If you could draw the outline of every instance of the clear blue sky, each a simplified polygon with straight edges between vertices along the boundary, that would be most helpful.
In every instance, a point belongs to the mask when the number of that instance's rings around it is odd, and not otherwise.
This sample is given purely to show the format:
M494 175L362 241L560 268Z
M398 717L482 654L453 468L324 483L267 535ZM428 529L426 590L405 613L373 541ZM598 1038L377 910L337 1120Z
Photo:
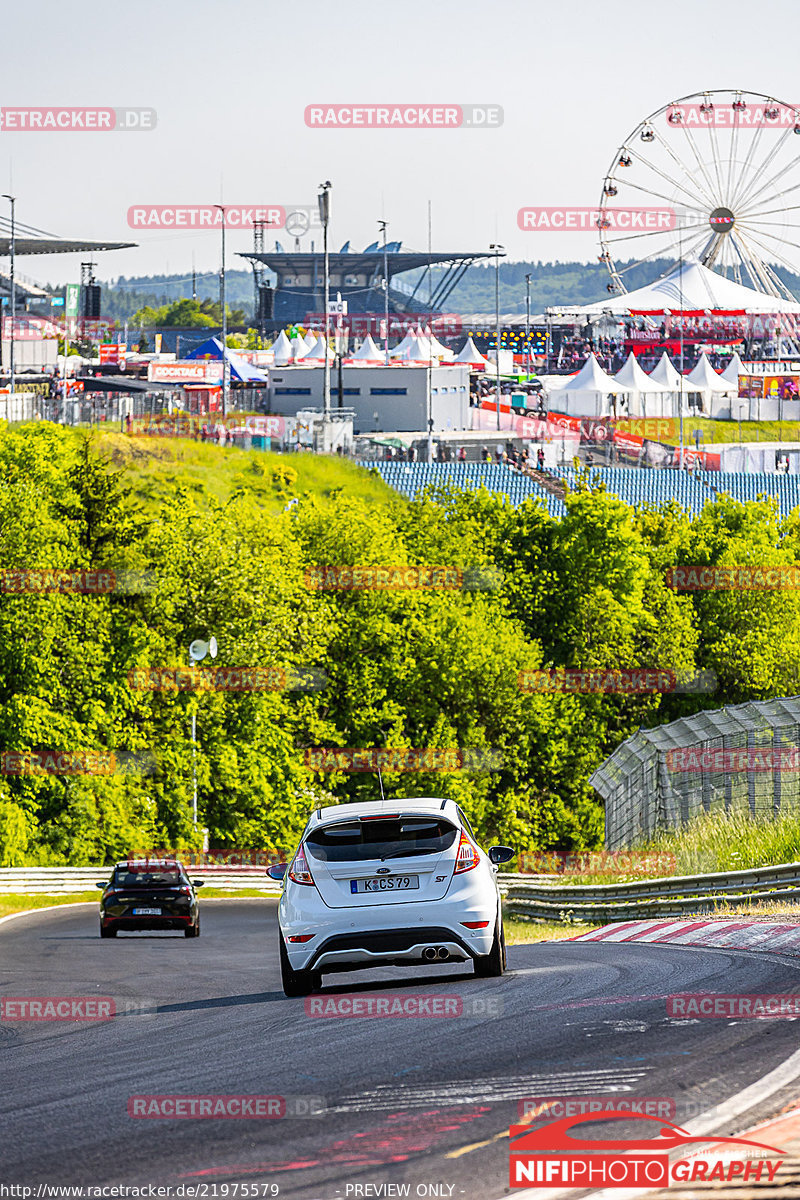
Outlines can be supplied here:
M661 6L634 0L571 0L566 4L516 0L439 0L429 5L311 1L290 5L261 0L137 0L136 4L39 1L6 6L3 17L2 105L150 105L158 111L158 129L147 133L41 133L0 131L0 191L14 190L19 219L63 236L136 240L139 248L100 256L98 277L169 271L215 270L219 267L218 234L192 231L131 233L126 214L131 204L311 203L322 180L333 181L331 243L337 249L348 237L359 250L378 237L377 219L389 220L389 237L421 250L427 245L427 204L432 202L434 250L480 250L499 240L514 258L596 260L595 236L521 233L515 214L524 205L594 205L614 151L643 117L673 99L702 89L741 88L800 103L794 51L800 24L797 0L762 0L758 3L675 0ZM304 125L305 106L317 102L494 103L504 107L504 125L496 130L313 130ZM77 278L80 257L20 260L22 273L41 281ZM251 248L249 234L230 233L228 267L243 265L234 252Z

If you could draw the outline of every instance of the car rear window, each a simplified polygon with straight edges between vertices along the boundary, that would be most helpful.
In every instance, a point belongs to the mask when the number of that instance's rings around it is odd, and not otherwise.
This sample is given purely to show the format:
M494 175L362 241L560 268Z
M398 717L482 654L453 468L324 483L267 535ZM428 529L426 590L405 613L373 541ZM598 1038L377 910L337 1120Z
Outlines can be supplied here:
M151 869L145 870L116 868L112 882L114 887L178 887L186 882L178 869Z
M313 858L325 862L355 862L374 859L397 858L441 853L452 845L456 836L457 829L447 821L434 818L410 816L406 817L336 823L313 831L306 839L305 845Z

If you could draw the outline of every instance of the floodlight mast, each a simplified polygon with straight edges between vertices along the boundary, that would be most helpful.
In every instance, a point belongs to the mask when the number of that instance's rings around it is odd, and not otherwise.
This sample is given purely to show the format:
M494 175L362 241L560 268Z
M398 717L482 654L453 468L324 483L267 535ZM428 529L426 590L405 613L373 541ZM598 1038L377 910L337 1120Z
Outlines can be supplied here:
M192 805L193 821L193 828L197 830L198 812L196 758L196 703L191 712L192 770L192 785L193 801ZM188 653L191 665L200 662L209 654L212 659L216 658L218 650L216 638L212 636L207 642L196 638L189 646Z

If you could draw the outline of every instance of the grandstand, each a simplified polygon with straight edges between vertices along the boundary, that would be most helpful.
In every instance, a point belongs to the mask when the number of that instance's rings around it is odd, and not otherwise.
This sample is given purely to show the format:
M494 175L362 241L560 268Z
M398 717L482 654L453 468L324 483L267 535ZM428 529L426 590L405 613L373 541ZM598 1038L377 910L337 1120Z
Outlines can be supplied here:
M513 505L517 505L530 498L541 499L553 517L560 518L564 513L564 502L553 495L534 479L506 465L488 462L409 463L402 461L361 461L362 466L376 469L386 483L402 494L412 499L417 498L425 488L432 485L442 487L451 486L467 489L477 489L484 487L491 491L506 494Z
M698 517L706 504L725 494L740 502L753 501L765 496L777 499L780 515L784 517L800 506L800 475L729 473L702 471L691 472L671 469L648 470L635 468L593 467L588 470L592 481L602 482L608 492L633 507L660 506L675 500L692 517ZM506 465L486 462L412 463L401 461L364 461L360 465L375 468L387 484L409 498L416 498L428 485L486 489L505 494L515 506L530 498L541 499L552 517L559 518L564 514L564 502L550 493L536 480ZM570 487L575 487L576 473L572 467L549 472Z
M800 505L800 475L705 471L690 472L672 469L645 470L634 468L589 468L590 479L603 482L607 491L634 507L649 505L660 506L675 499L693 517L699 516L705 504L725 494L740 502L753 501L765 496L777 499L781 516L786 516ZM570 468L556 472L571 487L575 482L575 470Z

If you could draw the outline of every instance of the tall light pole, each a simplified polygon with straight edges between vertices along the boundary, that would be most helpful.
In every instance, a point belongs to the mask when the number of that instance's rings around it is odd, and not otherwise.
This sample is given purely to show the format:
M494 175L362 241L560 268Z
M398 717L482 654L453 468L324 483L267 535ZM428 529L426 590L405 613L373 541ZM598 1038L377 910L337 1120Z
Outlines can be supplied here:
M191 710L192 773L192 784L193 802L192 806L193 818L193 826L196 831L198 818L196 756L196 723L197 701L194 697L190 700ZM216 638L212 636L208 641L197 639L190 644L188 653L190 663L192 667L203 660L207 654L216 659L218 650Z
M323 386L323 409L324 421L328 421L330 417L330 361L329 357L330 327L329 297L330 293L328 236L328 228L330 212L330 190L332 185L329 180L319 186L318 202L320 219L323 226L324 278L325 332L325 348Z
M11 209L10 250L10 294L11 316L10 351L10 393L15 395L15 325L16 309L15 274L15 197L3 193L3 198L9 200ZM2 336L1 330L2 322L0 322L0 336Z
M225 265L226 259L225 237L226 215L226 208L222 205L213 206L222 214L221 231L221 253L220 290L222 314L222 413L223 419L227 416L229 393L229 366L227 356L227 315Z
M682 229L679 225L679 268L680 290L680 371L679 414L679 468L684 470L684 426L683 422L684 354L684 310L683 277Z
M387 240L386 236L387 224L386 220L379 220L378 224L383 236L384 286L384 311L385 333L385 365L389 366L389 302L388 279L388 261Z
M530 289L531 273L525 274L526 286L526 383L530 374Z
M501 427L501 414L500 410L501 396L500 371L500 317L499 294L499 265L501 252L506 253L503 245L493 243L488 247L495 253L496 273L495 285L496 301L496 397L497 419L496 425L498 432Z

